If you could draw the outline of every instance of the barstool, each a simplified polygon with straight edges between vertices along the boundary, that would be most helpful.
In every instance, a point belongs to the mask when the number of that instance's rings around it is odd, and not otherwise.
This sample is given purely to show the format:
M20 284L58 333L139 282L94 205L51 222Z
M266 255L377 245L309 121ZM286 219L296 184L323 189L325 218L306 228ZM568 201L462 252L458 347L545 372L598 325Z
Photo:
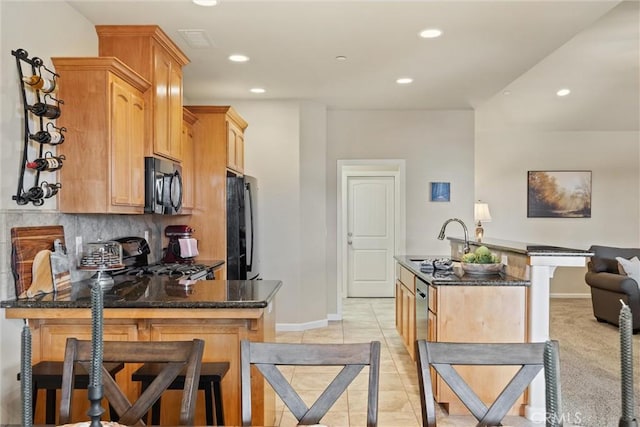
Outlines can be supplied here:
M38 390L42 389L46 390L45 417L46 424L55 425L56 407L56 390L61 389L64 362L60 361L42 361L32 366L32 413L35 418ZM89 384L89 375L80 364L75 378L75 383L74 387L77 389L87 389ZM124 368L124 363L106 363L104 364L111 376L115 376L118 372ZM112 409L110 404L110 419L116 422L118 417L116 412ZM20 373L17 373L17 380L20 381Z
M198 389L205 391L206 420L207 425L224 425L224 421L221 390L220 382L229 369L229 362L207 362L201 364L201 371L199 380ZM161 370L161 364L153 363L146 363L132 374L132 381L137 381L141 382L141 387L143 393ZM152 425L160 425L161 399L158 399L152 408ZM170 390L180 390L184 388L184 372L181 372L167 389Z

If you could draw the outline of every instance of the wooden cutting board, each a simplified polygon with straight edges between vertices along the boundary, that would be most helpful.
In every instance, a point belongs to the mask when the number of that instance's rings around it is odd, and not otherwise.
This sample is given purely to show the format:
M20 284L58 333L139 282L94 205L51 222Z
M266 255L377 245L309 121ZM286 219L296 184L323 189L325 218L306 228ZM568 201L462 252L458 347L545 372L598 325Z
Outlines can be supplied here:
M33 276L32 272L34 259L38 253L43 250L54 251L54 241L59 238L64 246L64 228L60 225L53 226L17 227L11 228L11 238L12 248L11 265L15 283L16 296L19 296L29 289L33 280Z

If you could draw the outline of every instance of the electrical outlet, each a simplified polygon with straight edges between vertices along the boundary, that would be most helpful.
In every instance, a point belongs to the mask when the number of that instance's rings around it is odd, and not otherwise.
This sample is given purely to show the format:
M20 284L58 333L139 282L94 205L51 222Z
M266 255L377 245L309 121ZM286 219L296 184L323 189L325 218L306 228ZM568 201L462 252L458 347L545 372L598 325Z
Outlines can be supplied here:
M501 258L501 261L503 265L508 265L508 256L503 254Z
M82 236L76 236L75 239L75 253L78 258L81 254L82 250Z

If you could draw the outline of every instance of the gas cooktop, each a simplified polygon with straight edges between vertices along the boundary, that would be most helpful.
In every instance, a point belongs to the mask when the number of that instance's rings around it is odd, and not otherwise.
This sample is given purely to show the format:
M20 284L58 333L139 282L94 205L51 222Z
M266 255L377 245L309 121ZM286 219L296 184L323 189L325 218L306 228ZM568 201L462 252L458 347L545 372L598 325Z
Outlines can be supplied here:
M114 273L114 275L133 275L137 276L148 275L165 275L174 278L183 278L193 280L213 279L214 277L212 266L203 264L166 263L161 263L152 265L138 266L133 266L127 267Z

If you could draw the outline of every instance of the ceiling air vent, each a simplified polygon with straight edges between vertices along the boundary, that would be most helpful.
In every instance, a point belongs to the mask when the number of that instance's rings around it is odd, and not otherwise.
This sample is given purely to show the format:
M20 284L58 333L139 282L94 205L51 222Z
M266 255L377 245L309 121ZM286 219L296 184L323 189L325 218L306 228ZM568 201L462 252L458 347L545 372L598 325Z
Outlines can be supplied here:
M182 30L177 30L185 40L190 47L195 48L207 48L212 47L212 43L209 38L205 30L195 29L186 29Z

